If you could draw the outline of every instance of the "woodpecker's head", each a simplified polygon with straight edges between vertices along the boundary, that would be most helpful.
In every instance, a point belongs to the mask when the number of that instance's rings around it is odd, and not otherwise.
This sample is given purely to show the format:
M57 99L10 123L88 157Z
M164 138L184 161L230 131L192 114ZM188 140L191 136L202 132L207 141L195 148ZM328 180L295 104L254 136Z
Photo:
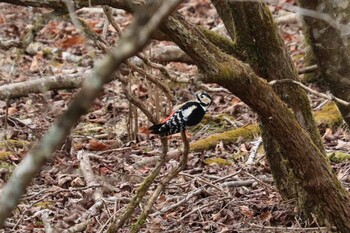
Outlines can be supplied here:
M212 98L205 92L200 92L196 94L197 101L198 101L205 111L208 109L212 102Z

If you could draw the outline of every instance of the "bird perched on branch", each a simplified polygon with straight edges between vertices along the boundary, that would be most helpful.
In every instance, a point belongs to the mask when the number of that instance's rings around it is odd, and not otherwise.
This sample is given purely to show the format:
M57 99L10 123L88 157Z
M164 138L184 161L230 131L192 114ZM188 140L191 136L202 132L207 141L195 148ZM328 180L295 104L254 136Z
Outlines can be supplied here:
M199 92L201 93L196 94L196 101L190 101L185 103L175 112L165 119L163 123L152 126L148 129L150 133L157 134L161 136L167 136L173 134L178 133L184 130L189 126L193 126L201 122L207 110L212 102L212 98L208 94L204 92Z

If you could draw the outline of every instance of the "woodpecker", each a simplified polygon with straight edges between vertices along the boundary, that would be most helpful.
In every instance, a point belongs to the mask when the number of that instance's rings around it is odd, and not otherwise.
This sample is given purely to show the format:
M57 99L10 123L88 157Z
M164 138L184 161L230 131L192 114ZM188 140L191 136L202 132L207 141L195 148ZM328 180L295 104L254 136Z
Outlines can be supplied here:
M201 122L207 110L212 102L212 98L208 94L204 92L199 92L201 93L196 94L196 101L190 101L185 103L175 112L167 118L163 123L151 126L149 129L149 133L158 134L161 136L167 136L173 134L178 133L186 129L187 126L193 126Z

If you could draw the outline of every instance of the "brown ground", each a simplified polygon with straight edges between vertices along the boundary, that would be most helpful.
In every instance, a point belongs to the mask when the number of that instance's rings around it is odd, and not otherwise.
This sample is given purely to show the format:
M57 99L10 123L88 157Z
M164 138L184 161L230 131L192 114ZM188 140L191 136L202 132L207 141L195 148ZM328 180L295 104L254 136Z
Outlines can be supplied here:
M96 154L91 159L91 164L97 183L103 187L104 206L98 215L90 218L86 232L104 232L110 219L121 214L121 210L129 201L138 185L153 167L145 165L138 169L133 166L135 162L159 154L160 145L159 138L138 133L135 141L128 136L127 131L130 106L122 93L121 84L116 81L108 85L89 113L83 117L65 144L32 183L22 201L9 219L6 228L3 232L44 232L42 213L47 210L49 221L54 228L68 228L80 223L79 219L94 203L91 195L94 189L87 187L79 168L78 151L84 149ZM265 160L263 152L260 148L252 165L244 165L258 137L251 141L247 141L243 138L234 143L227 145L218 144L215 149L198 153L191 153L189 161L184 171L173 180L157 201L142 231L147 232L319 232L327 230L317 228L317 223L307 224L299 220L293 202L282 201L273 184L268 165ZM0 48L0 85L24 81L54 75L70 74L91 69L94 61L103 54L82 38L71 24L60 20L53 20L37 36L36 41L54 50L52 54L47 54L40 49L32 53L20 53L17 48L6 49ZM5 101L0 100L0 188L8 179L11 172L35 143L45 132L57 116L64 110L76 91L62 90L8 100L8 109ZM31 22L49 10L24 8L0 3L0 40L19 39L31 26ZM234 123L241 125L256 122L256 115L235 97L224 93L214 93L214 106L210 108L208 115L215 116L226 114L232 117ZM202 0L185 2L181 11L190 21L212 28L218 25L220 21L211 5ZM304 52L299 26L295 24L282 24L279 29L287 44L297 67L302 68ZM343 126L322 131L327 149L345 151L349 149L348 137ZM220 132L234 128L232 122L223 120L221 124L203 130L204 124L192 130L191 141L197 140L215 132ZM83 12L78 15L84 18L95 31L101 33L105 18L100 12ZM350 163L346 161L334 165L335 172L346 187L350 190ZM171 84L179 103L193 97L193 87ZM196 70L193 66L180 63L171 63L166 67L182 72L195 74ZM148 96L145 81L136 78L132 86L141 97ZM131 16L121 11L116 19L122 28L129 24ZM182 146L179 136L173 136L169 143L170 149L175 149ZM66 52L84 60L76 62L63 58L61 52ZM162 175L166 173L179 162L171 160L162 170ZM117 38L116 32L110 27L106 37L112 42ZM150 125L140 112L138 123L141 128ZM207 158L223 158L226 164L208 163ZM195 190L199 193L177 206L172 206L182 201ZM270 6L276 16L284 15L285 11ZM323 100L311 96L313 106L317 107ZM123 232L128 232L131 221L123 228ZM174 207L163 213L158 211L170 206ZM233 186L223 187L229 182L236 182ZM6 123L5 118L6 107L8 110L8 118ZM149 193L157 187L155 183ZM226 177L220 182L214 181ZM138 209L133 217L137 217Z

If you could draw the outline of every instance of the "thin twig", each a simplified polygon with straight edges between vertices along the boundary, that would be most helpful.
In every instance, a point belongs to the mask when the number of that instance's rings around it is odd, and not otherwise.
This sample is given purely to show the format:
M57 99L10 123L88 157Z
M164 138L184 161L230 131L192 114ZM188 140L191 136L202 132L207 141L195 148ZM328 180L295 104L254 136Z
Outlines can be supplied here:
M186 136L186 132L185 131L181 131L181 136L184 146L182 158L178 166L171 170L169 174L168 174L162 179L158 185L156 190L154 191L139 217L137 221L132 227L130 232L133 233L137 233L140 229L145 221L154 203L158 197L170 181L179 174L179 172L183 170L187 164L189 151L190 147L189 146L189 142Z
M127 219L129 219L131 215L139 204L151 185L152 184L162 168L166 161L166 155L168 151L168 147L167 138L161 138L162 148L163 148L162 157L158 164L157 165L154 169L144 180L136 191L135 194L130 201L130 202L126 208L121 216L117 219L111 222L108 227L107 232L111 233L112 232L116 232L123 226Z
M44 225L45 233L54 233L54 230L51 225L49 218L49 210L44 210L41 214L41 219Z
M304 67L298 70L298 74L301 74L310 73L314 72L318 70L318 66L316 65L312 65L310 66Z
M257 181L257 182L270 189L276 191L276 189L271 186L260 179L259 179L253 175L247 172L244 172L244 173L252 178Z
M180 0L170 0L166 1L161 1L161 4L157 6L152 5L137 14L133 23L123 35L118 44L105 58L95 65L93 75L87 78L82 87L73 100L67 110L55 122L42 139L38 142L36 147L29 152L13 172L11 177L3 188L0 198L0 228L4 226L5 221L12 211L17 205L20 199L25 192L27 187L31 182L34 177L38 174L45 162L53 157L53 153L64 140L69 133L72 127L74 127L82 115L88 111L93 102L101 93L105 84L113 81L113 75L124 61L138 52L149 40L153 32L157 29L160 24L180 2ZM149 4L154 3L152 0Z
M205 185L201 187L194 190L190 192L181 200L173 205L167 206L158 211L158 212L151 214L151 216L156 216L164 213L181 205L184 203L185 203L193 197L198 195L202 193L208 185ZM228 175L224 177L218 179L212 182L213 184L216 183L220 182L238 174L242 171L241 168L240 170L234 173Z
M216 200L218 199L215 200L210 202L204 205L198 207L192 210L186 214L182 216L179 220L183 220L184 219L193 213L198 211L204 208L217 204L220 200Z
M45 189L33 195L24 198L21 200L29 200L35 198L35 197L40 195L44 193L48 193L46 195L41 198L39 202L43 200L50 196L55 196L60 193L65 192L69 192L82 191L87 189L101 187L101 185L99 184L95 184L88 186L84 187L72 188L64 189L60 188L60 189L55 191L45 190ZM38 203L38 202L34 203L34 204Z
M328 232L329 228L328 230L327 227L310 227L306 228L296 227L278 227L266 226L254 224L250 224L250 229L247 229L247 231L251 232L253 228L254 229L258 230L261 232L263 232L265 230L275 232L315 232ZM242 230L244 230L243 228Z
M94 176L89 157L89 154L83 151L79 151L77 155L77 156L80 161L80 168L88 186L96 185L97 184L95 176ZM100 213L102 209L104 203L103 200L103 193L101 188L97 187L93 193L93 200L96 202L77 220L85 220L89 218L90 216L94 216Z
M284 79L280 80L274 80L269 82L270 85L282 84L286 84L285 83L298 85L302 88L310 93L320 97L323 98L334 101L335 102L341 104L345 106L349 106L350 104L349 102L345 101L334 96L330 94L331 95L325 95L327 94L320 93L308 87L301 83L294 80L288 79Z
M186 176L192 178L192 179L196 179L201 182L205 184L214 188L223 193L228 194L228 193L223 190L223 189L216 185L197 176L195 176L185 173L181 172L180 175Z

